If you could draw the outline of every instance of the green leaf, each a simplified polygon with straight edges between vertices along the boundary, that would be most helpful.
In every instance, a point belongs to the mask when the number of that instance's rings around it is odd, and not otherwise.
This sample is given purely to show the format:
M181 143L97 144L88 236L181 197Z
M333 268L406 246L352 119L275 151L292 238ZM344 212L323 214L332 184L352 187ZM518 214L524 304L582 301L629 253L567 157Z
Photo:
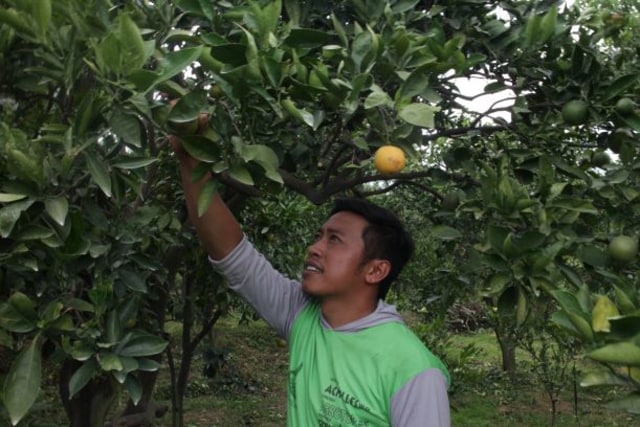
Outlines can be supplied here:
M393 106L393 102L387 93L378 88L373 90L366 98L364 104L364 109L369 109L381 106L388 107Z
M86 361L74 372L69 381L69 397L72 398L89 383L89 382L98 371L98 363L95 358L91 358Z
M66 219L69 207L67 199L64 197L58 197L54 198L49 198L45 200L45 209L48 214L55 222L61 226L64 226Z
M136 272L125 269L120 269L118 272L118 276L120 280L124 283L126 287L135 292L146 293L147 291L147 286L145 282L141 276Z
M140 402L142 395L143 390L141 385L135 377L131 375L128 375L124 383L125 387L127 390L130 398L134 405L136 405Z
M399 114L400 118L408 123L425 128L434 128L434 113L440 110L440 108L420 103L412 103L400 109Z
M119 136L126 143L138 147L142 147L141 140L142 130L139 119L136 115L120 108L116 108L110 120L110 125L115 134Z
M106 352L98 354L98 360L101 368L105 371L123 371L123 365L120 359L116 354L109 352Z
M289 21L292 27L298 27L300 23L301 12L300 9L300 4L299 0L284 0L284 5L288 18L289 16Z
M605 90L603 101L610 101L634 86L637 83L639 76L637 73L632 73L620 77L611 83L601 87Z
M362 71L362 67L366 67L367 64L363 63L364 59L372 48L372 35L367 31L363 31L355 37L352 43L351 55L351 59L353 60L356 70L357 71Z
M245 162L254 162L260 165L265 171L265 175L271 179L282 184L283 180L278 171L279 163L279 159L273 150L269 146L258 144L250 144L248 145L243 145L240 154Z
M31 0L31 13L34 19L38 26L38 31L41 36L45 35L52 17L52 7L51 0Z
M199 1L203 15L210 21L214 20L215 13L211 2L207 0L199 0Z
M590 324L586 319L582 311L566 311L566 315L580 333L583 340L593 341L594 337L593 329Z
M198 0L175 0L175 5L183 11L202 16L204 16L202 9L201 2Z
M183 71L200 57L202 50L202 46L197 46L195 47L189 47L167 53L164 57L160 58L158 65L160 75L158 79L155 83L156 85L162 81L167 80Z
M41 341L37 335L36 338L23 350L22 350L13 363L4 382L3 395L4 404L9 414L12 424L15 425L25 416L38 397L40 391L41 381Z
M217 193L219 185L217 181L209 180L203 186L198 196L197 202L198 212L198 217L200 217L206 212L210 205L212 201L213 195Z
M462 237L462 233L456 229L448 226L442 225L436 225L431 230L431 235L438 239L447 241L460 239Z
M22 194L2 193L0 193L0 203L8 203L16 201L21 200L27 197L26 195Z
M73 298L67 301L67 305L71 308L78 311L87 312L95 312L95 307L90 303L84 300L77 298Z
M122 338L123 334L123 328L120 321L117 311L113 310L108 313L107 322L104 335L107 344L115 344L119 342Z
M572 335L579 338L583 338L583 336L573 323L568 317L566 312L562 311L563 312L558 312L554 313L551 317L551 321L559 327L565 331L570 333Z
M130 159L112 164L112 166L121 169L128 170L132 170L146 167L158 161L158 158L137 158L133 159Z
M122 69L126 75L132 70L136 70L142 68L146 61L146 50L144 46L144 42L140 30L135 23L129 14L124 13L119 16L119 35Z
M330 42L332 36L328 32L319 30L303 28L293 28L285 40L285 44L294 48L312 48L319 47Z
M36 327L36 319L26 317L12 305L6 302L3 303L0 303L0 327L8 331L18 333L25 333L33 331Z
M621 287L614 284L614 289L617 301L621 311L625 314L633 313L637 308L633 298Z
M96 157L93 153L85 152L85 157L87 161L87 165L91 176L93 180L107 197L111 197L112 194L111 189L111 181L107 167Z
M599 362L606 363L617 364L625 366L640 366L640 347L629 341L620 342L609 344L594 350L587 353L586 357Z
M622 117L622 119L626 124L628 126L637 132L640 132L640 118L636 115L630 115L632 116L628 116Z
M398 14L407 12L413 10L415 6L419 3L419 0L399 0L393 4L392 8L391 8L393 12L394 13Z
M229 172L230 177L239 182L246 185L253 186L254 182L252 177L248 170L244 166L237 164L233 165L230 165Z
M27 201L14 202L4 207L0 208L0 237L5 238L9 237L15 225L23 212L27 210L33 203L32 199Z
M621 378L610 371L601 370L603 371L591 372L586 374L580 381L580 386L584 387L601 386L627 385L627 381Z
M32 29L28 22L28 17L22 13L18 13L15 9L6 9L2 8L4 9L0 9L0 23L5 24L11 27L19 33L21 33L26 36L29 37L33 36L34 34Z
M134 371L138 370L140 365L137 358L129 357L119 357L119 359L122 365L122 373L127 374ZM146 360L148 359L143 359Z
M54 235L54 231L49 228L37 224L35 225L30 225L25 227L21 227L20 231L15 234L14 238L18 241L23 241L44 240L49 238Z
M504 242L509 234L509 230L505 228L492 225L490 225L487 229L486 235L487 241L492 248L500 253L501 253L504 246Z
M90 344L84 341L77 340L71 345L63 345L66 352L75 360L83 362L88 360L92 358L96 353L96 349Z
M128 339L123 340L121 344L117 347L116 353L122 356L138 357L151 356L159 354L164 351L168 343L167 341L154 335L140 332L141 333L131 334Z
M579 303L573 294L567 291L561 290L555 290L551 292L552 295L564 310L567 311L582 312L582 310Z
M512 274L505 272L497 272L491 276L487 282L487 296L497 296L501 294L504 290L513 280Z
M219 142L213 140L208 137L197 135L193 136L184 136L182 139L182 146L191 156L205 163L213 163L219 161L221 156L221 152Z
M12 293L8 300L9 304L17 310L21 315L33 320L37 319L36 307L36 303L30 298L25 294L19 291L17 291Z
M577 257L585 263L594 267L605 267L607 264L607 260L608 258L606 254L600 247L593 245L585 245L577 251Z
M571 267L567 265L563 264L559 264L558 267L560 271L568 281L577 287L581 287L583 283L578 273Z
M179 100L171 110L167 118L168 121L176 123L184 123L193 121L198 119L203 108L203 106L207 105L207 92L204 90L195 90L180 98Z
M157 371L160 367L160 364L154 360L145 358L140 358L138 359L137 360L139 365L138 368L141 371L153 372Z
M73 331L77 329L76 325L75 325L72 317L69 313L61 316L57 319L53 321L46 325L45 324L46 328L56 331L64 331L68 332Z

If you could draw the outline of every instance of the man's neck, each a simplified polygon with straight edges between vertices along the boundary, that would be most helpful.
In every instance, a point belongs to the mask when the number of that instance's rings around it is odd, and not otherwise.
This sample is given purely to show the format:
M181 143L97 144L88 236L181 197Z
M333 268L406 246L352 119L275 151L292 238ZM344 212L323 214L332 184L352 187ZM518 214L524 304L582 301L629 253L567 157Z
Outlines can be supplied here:
M378 301L361 298L355 302L350 300L325 298L321 300L320 304L322 314L326 322L334 329L340 327L357 320L365 317L375 311Z

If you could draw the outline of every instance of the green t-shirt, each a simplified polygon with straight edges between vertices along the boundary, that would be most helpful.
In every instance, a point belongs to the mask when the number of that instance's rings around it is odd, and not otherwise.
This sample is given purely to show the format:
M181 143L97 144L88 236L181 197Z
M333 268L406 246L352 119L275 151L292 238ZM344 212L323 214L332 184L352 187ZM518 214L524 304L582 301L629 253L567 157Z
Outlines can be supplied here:
M320 308L316 302L309 302L298 315L293 326L289 341L290 350L288 420L289 426L304 427L321 426L389 426L391 401L395 393L412 378L427 369L434 368L440 369L449 382L449 374L440 360L430 352L407 326L399 322L387 322L355 332L340 332L324 328L321 323Z

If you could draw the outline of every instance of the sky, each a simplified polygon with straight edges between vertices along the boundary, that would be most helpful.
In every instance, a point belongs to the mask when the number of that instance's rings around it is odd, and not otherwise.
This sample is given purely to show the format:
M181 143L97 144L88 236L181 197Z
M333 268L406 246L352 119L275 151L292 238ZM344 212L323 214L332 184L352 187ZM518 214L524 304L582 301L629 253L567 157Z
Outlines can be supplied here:
M484 112L497 101L506 100L497 106L503 107L507 107L513 104L513 99L514 93L507 89L506 91L498 92L481 96L471 101L464 100L460 99L459 102L471 111L480 112ZM489 82L488 80L477 78L472 79L460 78L455 81L461 93L467 96L472 96L484 93L483 89ZM507 121L510 120L510 113L503 111L492 114L492 117L500 117ZM567 0L563 3L570 8L575 2L575 0ZM498 11L496 16L500 17L500 11Z

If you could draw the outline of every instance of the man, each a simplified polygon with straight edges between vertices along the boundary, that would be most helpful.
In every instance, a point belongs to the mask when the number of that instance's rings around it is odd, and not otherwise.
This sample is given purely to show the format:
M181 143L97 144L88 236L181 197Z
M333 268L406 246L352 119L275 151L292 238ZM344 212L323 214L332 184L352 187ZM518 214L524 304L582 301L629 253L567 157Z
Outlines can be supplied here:
M220 197L216 195L207 211L201 217L197 217L197 198L206 178L195 183L191 178L197 162L182 149L177 139L170 140L180 162L180 172L190 218L213 266L227 278L231 287L250 303L267 323L289 342L288 426L295 427L330 426L450 426L448 391L449 375L445 367L406 326L394 307L382 301L391 284L413 252L413 242L398 219L387 210L362 200L339 200L308 250L301 283L285 278L248 241L239 224Z

